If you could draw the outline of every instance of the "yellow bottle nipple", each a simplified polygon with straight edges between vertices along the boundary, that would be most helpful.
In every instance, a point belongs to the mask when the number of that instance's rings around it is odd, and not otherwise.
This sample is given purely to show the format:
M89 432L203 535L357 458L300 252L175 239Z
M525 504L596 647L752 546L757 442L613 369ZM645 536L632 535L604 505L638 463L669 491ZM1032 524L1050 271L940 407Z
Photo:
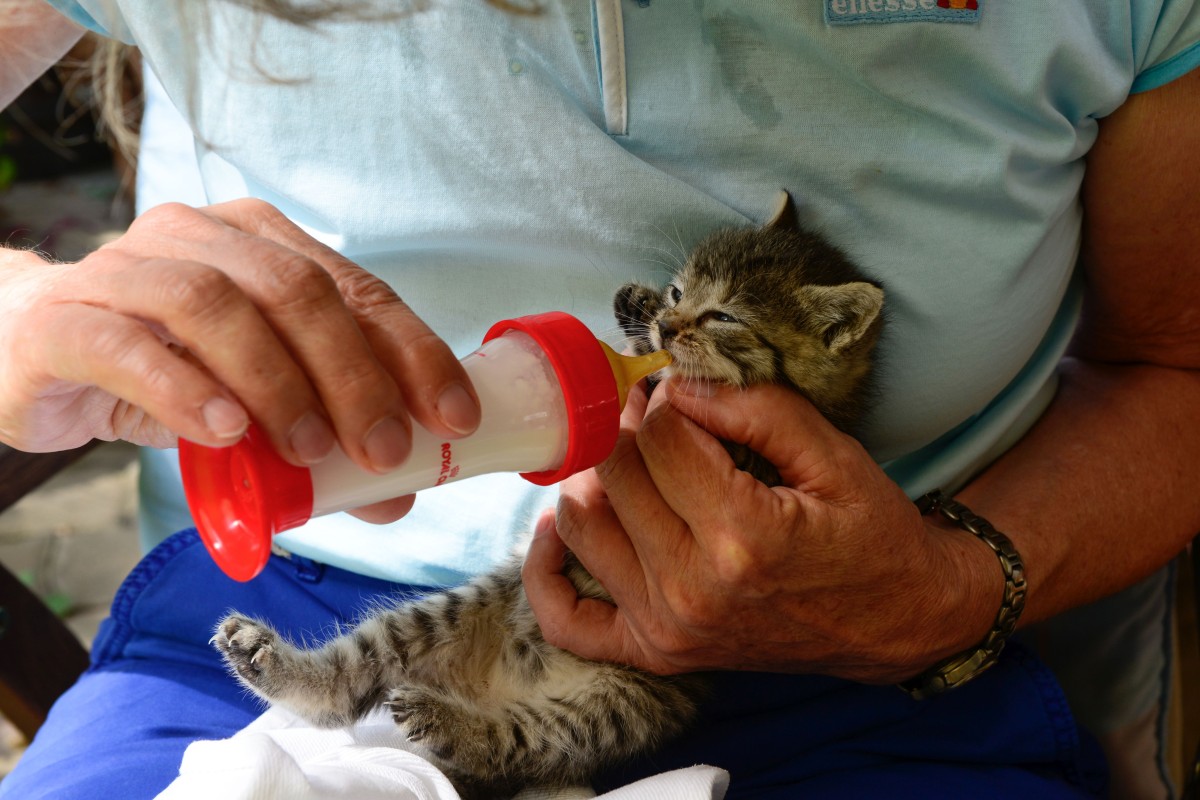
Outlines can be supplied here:
M673 361L669 352L662 350L638 356L630 356L617 353L603 341L599 342L609 362L616 381L620 409L624 408L630 388L643 378L658 370L666 367Z

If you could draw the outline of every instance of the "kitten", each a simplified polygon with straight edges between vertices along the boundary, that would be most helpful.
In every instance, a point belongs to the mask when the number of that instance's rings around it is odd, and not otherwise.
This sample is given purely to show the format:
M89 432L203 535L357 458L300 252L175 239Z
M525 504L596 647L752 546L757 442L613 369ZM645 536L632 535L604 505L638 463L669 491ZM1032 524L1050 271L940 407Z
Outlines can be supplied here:
M742 386L761 383L780 383L802 393L834 426L855 435L873 398L874 352L884 321L882 310L884 293L878 284L868 281L844 253L821 236L800 226L791 196L783 191L774 217L762 228L720 230L698 244L681 269L662 291L632 282L621 287L613 301L616 318L638 354L665 348L674 356L667 373ZM781 482L773 465L741 444L724 443L736 465L770 486Z
M654 676L629 667L586 661L544 642L521 584L521 558L515 557L494 571L458 587L373 611L346 633L312 649L298 649L265 624L235 613L220 622L213 641L238 679L254 693L323 727L346 726L382 704L399 725L433 757L465 798L508 797L527 786L581 785L605 768L649 751L683 730L694 717L706 683L701 676ZM879 333L882 290L862 278L841 253L815 235L799 231L789 197L765 228L717 233L701 244L663 293L629 283L614 300L619 320L642 348L665 346L672 351L680 374L739 384L778 381L797 388L840 425L851 429L865 407L870 374L870 352ZM572 555L563 568L582 596L612 600Z

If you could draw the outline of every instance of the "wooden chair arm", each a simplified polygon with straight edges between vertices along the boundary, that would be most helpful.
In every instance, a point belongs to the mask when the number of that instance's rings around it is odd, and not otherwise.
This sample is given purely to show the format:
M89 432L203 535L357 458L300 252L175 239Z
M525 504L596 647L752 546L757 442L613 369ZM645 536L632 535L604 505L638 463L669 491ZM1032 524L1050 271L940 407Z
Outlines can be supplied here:
M51 705L89 665L87 652L72 632L38 597L4 566L0 564L0 710L27 738L31 738L44 721ZM76 450L58 453L30 454L0 444L0 513L54 475L80 458L95 446L94 442Z
M37 596L9 571L0 564L0 710L26 738L31 738L44 721L53 702L73 684L89 663L87 652L72 632Z
M28 453L0 444L0 512L6 510L20 499L66 467L74 463L100 444L94 440L83 446L73 450L49 453Z

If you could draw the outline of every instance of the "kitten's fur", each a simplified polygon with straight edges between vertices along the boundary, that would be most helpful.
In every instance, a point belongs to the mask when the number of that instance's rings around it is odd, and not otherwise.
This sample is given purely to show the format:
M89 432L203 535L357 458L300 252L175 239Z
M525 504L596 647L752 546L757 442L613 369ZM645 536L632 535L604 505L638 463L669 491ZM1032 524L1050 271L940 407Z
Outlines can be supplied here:
M845 254L821 236L801 227L790 195L781 192L780 203L771 221L761 228L720 230L701 242L669 284L661 290L630 282L619 289L613 305L618 320L639 354L665 348L674 356L670 371L686 377L743 385L778 382L802 393L834 426L855 435L873 396L874 352L883 324L883 289L865 278ZM771 486L781 482L775 467L739 443L725 443L736 465Z
M699 676L655 676L627 667L587 661L545 643L521 584L521 558L514 558L493 572L456 588L376 610L346 633L312 649L297 649L267 625L235 613L220 622L214 641L239 681L260 696L325 727L349 725L379 705L387 707L412 740L424 745L466 798L508 797L523 787L582 784L606 767L651 750L691 722L705 683ZM631 283L621 288L615 302L618 319L643 350L666 342L682 375L745 384L774 380L797 388L840 426L851 429L863 411L870 374L870 352L879 333L882 290L863 280L846 258L822 239L798 229L789 197L774 220L762 229L720 232L702 243L663 294ZM564 568L582 597L611 599L573 556ZM774 469L763 460L734 448L735 457L771 480Z

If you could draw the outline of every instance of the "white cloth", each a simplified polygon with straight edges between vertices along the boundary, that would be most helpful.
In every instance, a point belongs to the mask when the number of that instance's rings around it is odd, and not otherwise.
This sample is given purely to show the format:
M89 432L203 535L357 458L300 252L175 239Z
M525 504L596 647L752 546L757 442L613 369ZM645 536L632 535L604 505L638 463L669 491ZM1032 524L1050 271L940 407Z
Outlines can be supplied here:
M360 800L458 800L459 796L449 781L409 743L387 715L381 711L349 729L317 729L285 709L274 708L227 740L193 742L184 753L179 776L158 796L158 800ZM600 796L605 800L722 800L728 787L729 773L715 767L697 766L650 777ZM580 800L598 797L590 788L579 787L567 789L531 789L523 791L516 800Z

